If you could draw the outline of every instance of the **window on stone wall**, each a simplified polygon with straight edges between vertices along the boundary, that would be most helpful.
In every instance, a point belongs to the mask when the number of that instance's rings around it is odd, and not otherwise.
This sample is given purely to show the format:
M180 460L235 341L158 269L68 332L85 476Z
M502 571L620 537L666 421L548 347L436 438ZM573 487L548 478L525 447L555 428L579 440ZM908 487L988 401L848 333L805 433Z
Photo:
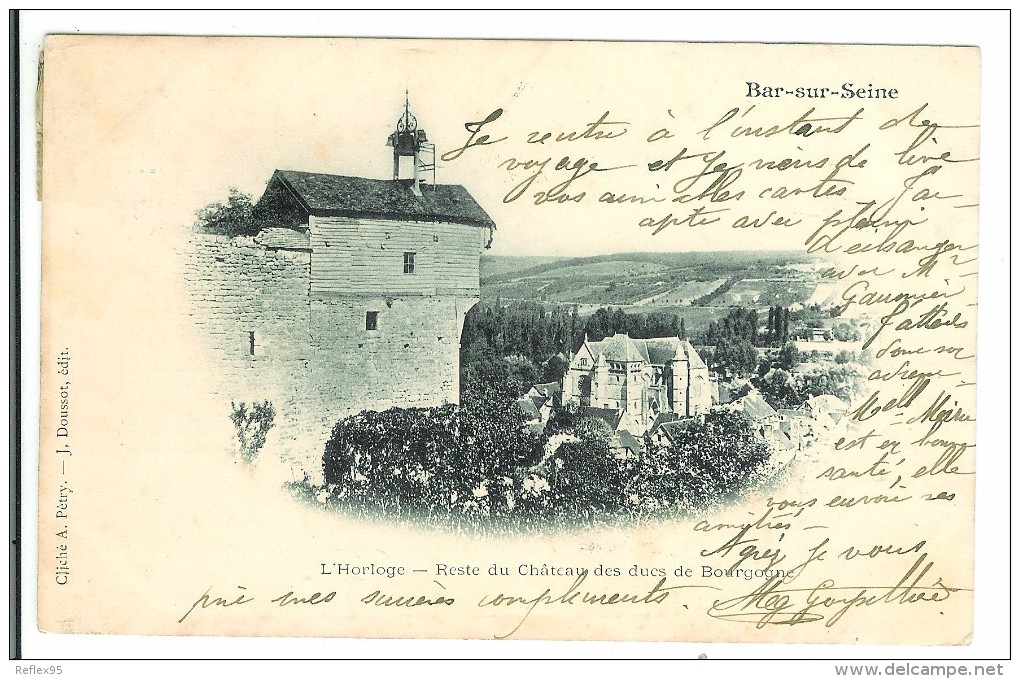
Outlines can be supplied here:
M255 331L249 331L246 333L247 337L247 351L248 355L253 356L257 354L257 348L256 335Z
M403 270L404 274L415 274L415 252L404 252L404 266Z
M368 331L376 331L378 328L378 319L379 311L366 311L365 329Z

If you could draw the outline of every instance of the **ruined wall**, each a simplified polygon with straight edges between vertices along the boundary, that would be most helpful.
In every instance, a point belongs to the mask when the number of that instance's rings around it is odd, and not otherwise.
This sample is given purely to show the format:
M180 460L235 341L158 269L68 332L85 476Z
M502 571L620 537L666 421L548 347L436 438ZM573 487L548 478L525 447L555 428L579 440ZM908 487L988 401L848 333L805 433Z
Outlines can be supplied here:
M339 418L367 409L381 410L393 406L432 406L459 400L459 345L465 314L478 299L466 297L381 296L310 296L310 252L266 249L251 238L197 235L185 260L185 277L191 293L191 314L219 373L212 378L228 417L231 401L271 400L277 412L274 434L285 462L317 481L321 476L321 456L326 439ZM375 313L375 330L366 328L367 312Z

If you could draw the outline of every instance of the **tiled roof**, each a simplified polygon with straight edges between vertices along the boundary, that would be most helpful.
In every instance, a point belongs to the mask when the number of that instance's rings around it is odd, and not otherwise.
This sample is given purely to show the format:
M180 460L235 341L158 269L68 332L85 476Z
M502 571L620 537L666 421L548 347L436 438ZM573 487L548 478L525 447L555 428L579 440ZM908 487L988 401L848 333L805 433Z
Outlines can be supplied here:
M528 420L540 419L540 414L536 405L531 398L523 397L517 401L518 406L524 415L525 419Z
M550 398L560 393L560 384L557 382L552 382L548 383L541 383L532 385L532 390L548 398Z
M648 430L648 434L653 434L658 427L665 423L675 421L680 417L676 414L671 412L664 411L659 413L658 413L650 426Z
M628 362L647 361L647 357L633 340L626 334L617 334L601 341L595 342L589 341L588 344L596 360L600 354L608 361Z
M639 340L635 340L641 343L644 347L648 362L654 365L665 365L666 363L675 359L680 343L679 338L673 337Z
M683 340L681 345L688 360L691 368L707 368L707 366L693 346L688 340Z
M626 448L635 453L639 453L642 447L641 442L632 434L626 430L619 430L617 433L621 446Z
M535 406L539 410L549 402L549 397L543 396L527 396L524 398L529 398Z
M738 393L737 389L730 385L719 382L718 385L718 402L721 404L729 403L734 400L735 393Z
M741 410L745 417L753 421L777 415L777 411L770 405L765 400L760 393L752 392L734 402L740 404Z
M623 411L605 408L586 407L581 409L579 415L583 417L594 417L602 420L609 424L614 432L618 429L621 420L623 416Z
M696 422L695 418L687 418L685 419L662 423L658 428L660 432L666 436L669 440L674 442Z
M359 216L421 221L452 222L494 228L494 222L463 187L458 185L422 185L420 196L413 193L410 180L384 180L284 170L277 170L269 183L279 182L287 188L308 214L318 216Z
M846 412L850 407L843 401L834 395L826 394L816 396L813 396L806 401L806 405L813 410L819 410L823 412Z
M588 345L596 359L601 353L609 361L642 361L655 365L663 365L674 360L688 360L691 368L706 368L706 365L689 341L673 337L641 339L632 339L626 334L618 334L597 342L588 341Z
M308 232L285 228L268 227L262 229L255 238L256 242L270 249L305 250L310 250L310 240Z

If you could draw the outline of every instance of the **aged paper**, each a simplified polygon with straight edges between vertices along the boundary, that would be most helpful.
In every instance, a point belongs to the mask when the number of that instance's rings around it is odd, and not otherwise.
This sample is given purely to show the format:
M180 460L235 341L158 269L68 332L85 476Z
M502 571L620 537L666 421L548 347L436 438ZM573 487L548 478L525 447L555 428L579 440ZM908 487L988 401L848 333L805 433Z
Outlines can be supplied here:
M972 629L979 52L973 48L57 36L46 41L42 148L44 216L38 621L45 631L185 635L584 639L965 645Z

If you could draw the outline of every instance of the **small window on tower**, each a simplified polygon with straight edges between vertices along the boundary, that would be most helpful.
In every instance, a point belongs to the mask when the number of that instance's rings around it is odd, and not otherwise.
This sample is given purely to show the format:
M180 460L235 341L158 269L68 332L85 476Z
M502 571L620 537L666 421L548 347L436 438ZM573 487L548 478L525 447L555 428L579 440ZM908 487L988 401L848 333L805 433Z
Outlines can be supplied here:
M374 331L378 329L378 319L379 311L367 311L366 316L365 327L367 331Z
M404 274L415 274L415 252L404 252L404 266L403 270Z
M257 344L256 343L256 335L254 331L247 331L247 351L248 355L252 356L256 355Z

